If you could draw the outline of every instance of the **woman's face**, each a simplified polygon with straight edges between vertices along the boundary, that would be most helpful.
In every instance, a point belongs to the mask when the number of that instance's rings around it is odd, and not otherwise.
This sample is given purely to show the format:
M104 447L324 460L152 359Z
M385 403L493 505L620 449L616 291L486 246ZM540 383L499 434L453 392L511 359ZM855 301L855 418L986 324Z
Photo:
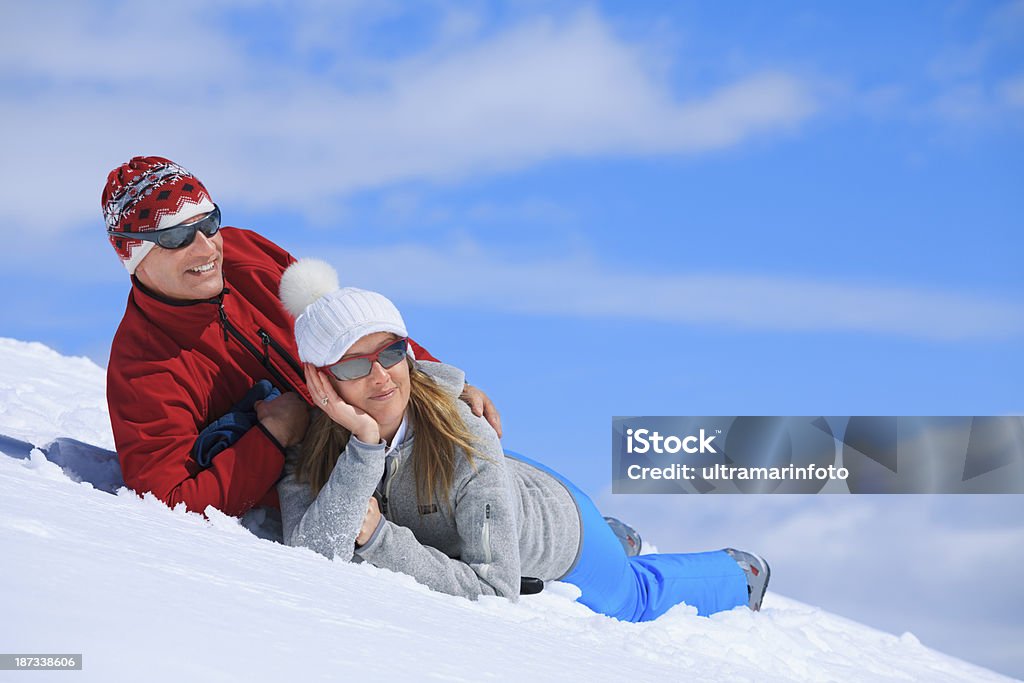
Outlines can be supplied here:
M371 372L364 377L351 380L340 380L328 373L329 378L338 394L345 402L365 412L375 419L384 438L390 440L399 426L405 413L410 397L410 369L405 360L385 370L379 362L373 362ZM372 353L400 338L392 333L378 332L360 338L341 359Z

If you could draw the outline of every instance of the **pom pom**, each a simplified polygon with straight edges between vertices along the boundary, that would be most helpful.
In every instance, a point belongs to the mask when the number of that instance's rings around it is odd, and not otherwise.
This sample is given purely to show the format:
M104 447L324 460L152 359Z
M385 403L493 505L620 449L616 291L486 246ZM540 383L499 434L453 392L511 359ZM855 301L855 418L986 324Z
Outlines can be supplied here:
M280 287L280 298L285 308L296 318L300 316L308 306L326 294L339 289L337 273L331 265L323 261L315 259L300 259L286 269L282 277Z

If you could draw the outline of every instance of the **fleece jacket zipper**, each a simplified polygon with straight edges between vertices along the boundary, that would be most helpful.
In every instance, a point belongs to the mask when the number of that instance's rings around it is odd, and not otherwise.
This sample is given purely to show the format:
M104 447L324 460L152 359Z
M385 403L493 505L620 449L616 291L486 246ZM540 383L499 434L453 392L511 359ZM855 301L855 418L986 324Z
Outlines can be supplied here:
M387 518L391 486L397 471L401 464L398 456L392 456L388 465L390 471L385 474L386 482L385 480L383 500L381 502L381 513Z
M485 506L485 515L482 533L482 540L485 556L485 563L490 565L492 561L492 555L490 543L490 532L491 506L488 502Z

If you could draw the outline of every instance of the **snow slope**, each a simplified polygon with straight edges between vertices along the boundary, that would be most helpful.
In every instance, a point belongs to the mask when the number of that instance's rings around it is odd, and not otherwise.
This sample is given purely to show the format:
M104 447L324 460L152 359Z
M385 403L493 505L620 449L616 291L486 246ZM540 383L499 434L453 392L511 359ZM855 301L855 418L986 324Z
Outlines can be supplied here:
M125 491L106 493L103 469L89 475L98 488L48 461L36 449L27 460L0 454L0 568L3 614L0 624L0 653L82 653L83 672L36 672L31 679L116 680L139 677L149 680L329 680L381 674L395 680L476 680L955 681L1005 681L1012 680L926 648L910 633L898 638L769 592L763 612L755 614L742 608L703 619L682 605L651 624L626 624L595 614L573 602L575 588L557 583L515 605L494 597L472 602L431 592L408 577L372 567L331 562L308 550L288 548L256 536L238 521L211 510L209 520ZM39 444L61 435L112 448L103 390L103 371L84 358L66 358L41 345L0 339L0 433ZM25 675L0 671L0 680L21 680ZM245 521L252 528L261 521L257 512Z

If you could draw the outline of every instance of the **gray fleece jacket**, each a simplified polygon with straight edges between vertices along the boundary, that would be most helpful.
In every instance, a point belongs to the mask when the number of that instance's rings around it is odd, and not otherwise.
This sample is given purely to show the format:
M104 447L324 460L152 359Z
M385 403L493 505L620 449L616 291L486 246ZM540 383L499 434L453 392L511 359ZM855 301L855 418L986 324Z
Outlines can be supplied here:
M460 414L485 458L475 457L475 470L461 450L457 450L457 462L448 504L436 500L420 509L411 460L416 426L409 422L404 440L385 455L385 444L367 445L352 437L324 487L314 499L308 485L295 480L293 460L286 465L286 475L278 485L285 543L307 547L330 558L364 562L413 576L419 582L435 590L472 599L482 595L499 595L517 601L522 575L548 580L562 579L576 564L581 544L581 521L574 499L560 481L530 465L505 456L493 429L461 400L456 400ZM463 371L440 363L420 362L416 365L456 399L464 387ZM381 494L383 519L368 542L357 549L354 544L365 516L368 499L377 491Z

